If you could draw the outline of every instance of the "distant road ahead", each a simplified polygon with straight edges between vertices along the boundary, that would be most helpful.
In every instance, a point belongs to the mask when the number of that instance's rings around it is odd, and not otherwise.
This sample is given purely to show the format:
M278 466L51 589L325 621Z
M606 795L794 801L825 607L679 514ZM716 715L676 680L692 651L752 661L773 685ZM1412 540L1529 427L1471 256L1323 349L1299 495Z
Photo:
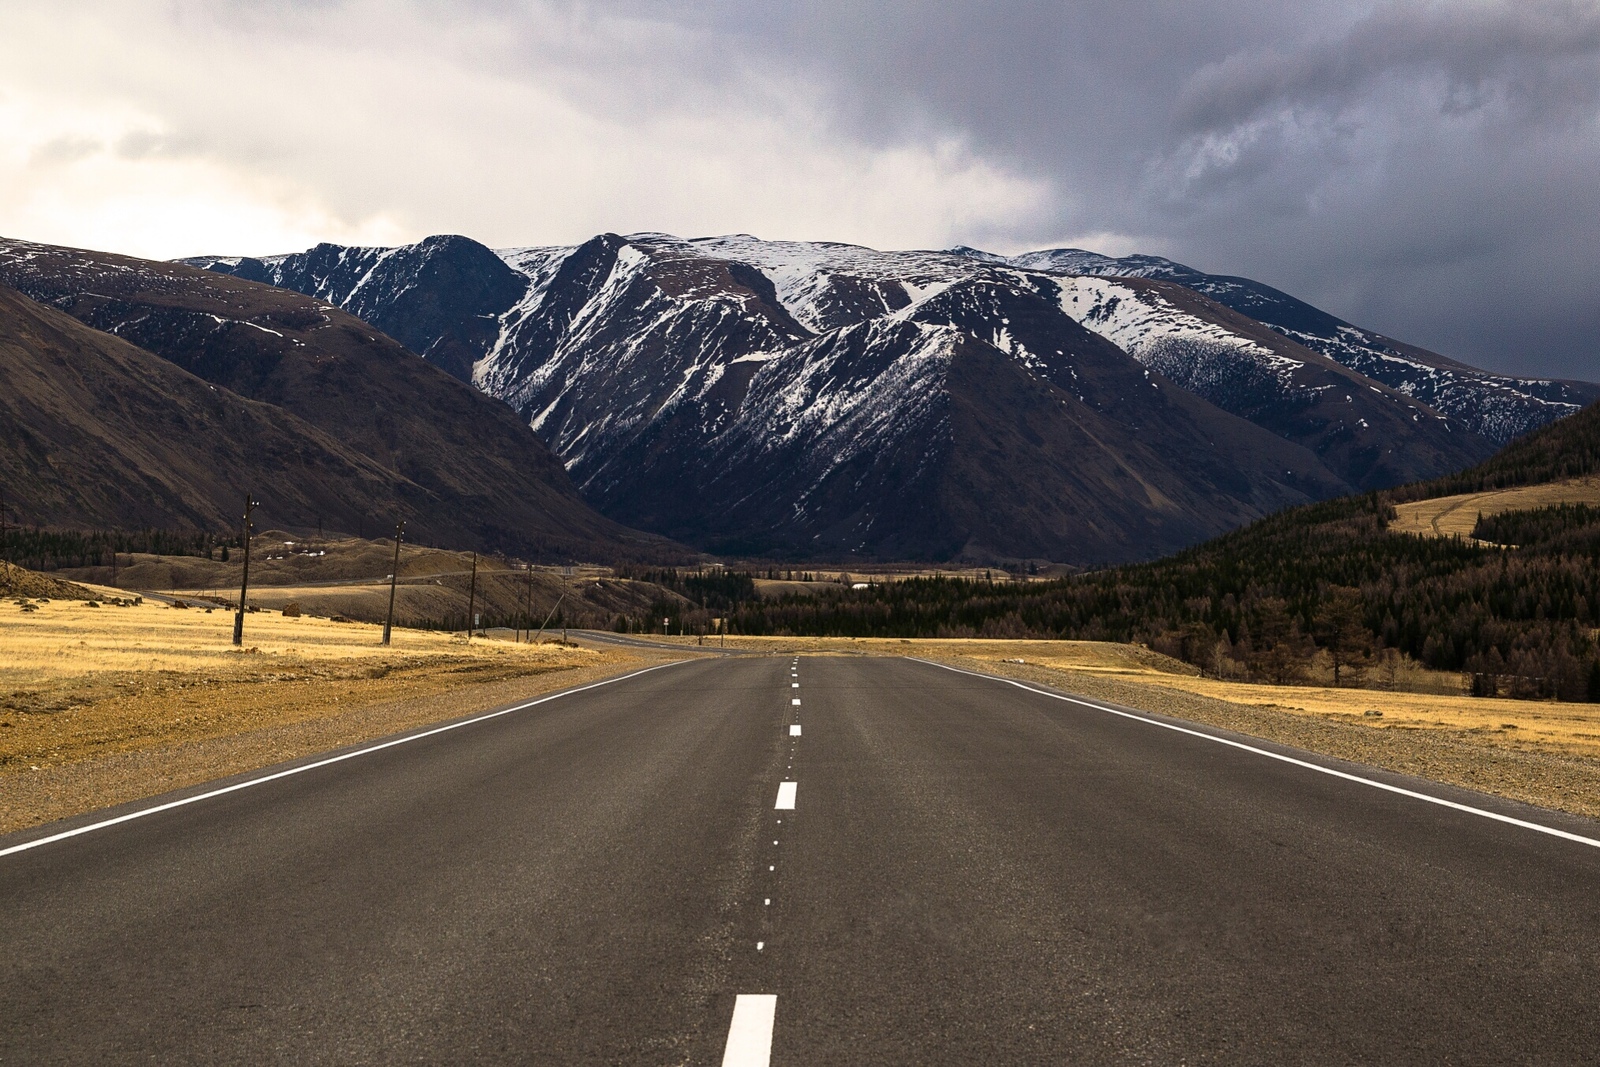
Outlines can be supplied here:
M2 854L45 830L0 839L0 1063L730 1063L818 1064L1546 1064L1595 1062L1600 1046L1600 848L1405 796L1136 719L904 659L744 657L687 662L31 849ZM1345 766L1435 796L1595 838L1597 825Z

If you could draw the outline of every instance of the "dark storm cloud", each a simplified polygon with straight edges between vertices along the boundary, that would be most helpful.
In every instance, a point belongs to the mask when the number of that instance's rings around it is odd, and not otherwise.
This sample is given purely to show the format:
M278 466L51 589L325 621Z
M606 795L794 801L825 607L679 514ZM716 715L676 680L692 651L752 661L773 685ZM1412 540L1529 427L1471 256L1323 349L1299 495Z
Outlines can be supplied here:
M9 50L0 90L0 224L19 234L152 255L278 251L322 239L379 243L459 231L496 244L577 241L604 230L731 231L912 248L959 241L1009 252L1072 241L1112 253L1142 250L1271 283L1361 324L1495 370L1600 377L1600 0L1207 0L115 0L0 1Z
M1278 285L1356 321L1478 364L1516 372L1600 376L1600 5L1568 2L1442 3L917 3L863 5L817 1L773 8L636 5L640 17L669 20L716 40L729 61L796 71L823 88L842 133L868 141L947 133L962 136L987 158L1051 184L1050 208L970 239L1008 246L1089 234L1122 235L1125 245L1172 255L1205 270L1246 274Z

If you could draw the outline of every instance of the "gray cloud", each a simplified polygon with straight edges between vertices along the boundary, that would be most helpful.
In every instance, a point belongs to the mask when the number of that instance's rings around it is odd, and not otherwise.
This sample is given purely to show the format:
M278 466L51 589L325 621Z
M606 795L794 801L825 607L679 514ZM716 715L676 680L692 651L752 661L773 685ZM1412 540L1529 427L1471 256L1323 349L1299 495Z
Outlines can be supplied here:
M1600 287L1600 5L1546 0L1466 3L1221 2L1217 3L883 3L870 6L814 0L773 10L735 3L678 17L674 6L645 2L630 9L642 17L676 17L742 60L795 70L827 90L832 120L844 136L878 143L945 130L967 138L986 159L1049 183L1053 196L1038 212L977 228L967 239L1007 247L1089 235L1278 285L1363 324L1486 366L1515 372L1600 377L1595 291Z
M201 184L219 221L249 215L232 207L236 191L266 219L253 233L416 236L451 229L499 244L573 240L600 228L724 232L925 246L957 241L1009 251L1073 241L1114 252L1144 250L1274 284L1354 321L1494 370L1600 377L1600 2L1564 0L1133 0L877 0L614 0L414 0L410 3L369 0L64 0L48 21L23 0L0 0L17 59L0 77L0 124L14 120L33 138L33 170L62 167L59 189L86 190L95 174L147 188L180 178ZM87 212L0 170L0 224L16 229L5 204L54 203L52 219L135 218L125 206ZM135 116L111 121L43 106L39 100L92 107L109 99ZM112 146L97 170L73 162L99 139ZM142 239L184 219L171 205ZM207 242L181 251L272 251Z

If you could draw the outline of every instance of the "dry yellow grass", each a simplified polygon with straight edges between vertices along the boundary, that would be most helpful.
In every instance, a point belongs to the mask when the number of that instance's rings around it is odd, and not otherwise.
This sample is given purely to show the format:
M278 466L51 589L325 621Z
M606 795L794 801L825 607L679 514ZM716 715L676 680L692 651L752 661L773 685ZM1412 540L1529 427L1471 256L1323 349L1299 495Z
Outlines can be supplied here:
M89 607L84 603L53 600L28 613L10 599L0 605L0 832L335 748L612 674L654 659L648 653L464 639L445 634L396 628L391 648L380 645L381 627L259 612L246 615L244 652L232 647L232 612L172 608L148 601L140 607Z
M1532 486L1517 487L1410 502L1396 505L1397 518L1390 524L1390 531L1436 537L1458 536L1470 539L1479 515L1488 516L1507 511L1528 510L1562 504L1600 504L1600 479L1587 478Z
M381 627L305 617L290 618L264 611L246 614L244 654L232 646L233 611L195 607L180 610L148 599L138 607L88 607L85 603L55 600L28 614L12 603L0 604L0 646L6 653L0 664L0 693L110 672L143 671L186 671L229 672L255 670L259 663L241 656L294 657L302 661L380 659L402 651L410 655L433 656L460 654L466 642L443 633L397 630L391 649L380 645ZM104 590L107 596L124 595L114 590Z

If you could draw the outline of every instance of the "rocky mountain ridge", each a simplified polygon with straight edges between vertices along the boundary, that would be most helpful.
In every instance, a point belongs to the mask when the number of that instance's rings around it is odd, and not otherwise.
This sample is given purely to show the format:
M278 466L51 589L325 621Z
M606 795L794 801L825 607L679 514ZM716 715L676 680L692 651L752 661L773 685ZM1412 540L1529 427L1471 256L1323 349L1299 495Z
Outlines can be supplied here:
M1161 257L1141 255L1113 258L1080 249L1048 249L1005 258L962 247L953 251L978 259L1068 275L1152 279L1175 282L1268 327L1300 345L1461 420L1470 429L1499 445L1577 410L1600 397L1600 386L1594 383L1520 377L1482 371L1435 353L1351 324L1272 287L1250 279L1209 274Z
M250 489L268 506L263 520L288 527L373 532L403 518L415 539L541 558L683 558L683 550L623 527L593 511L579 496L559 462L514 412L442 372L373 327L326 302L287 290L178 264L0 239L0 283L13 291L4 326L57 340L12 345L14 370L56 401L16 410L19 432L39 438L41 450L25 483L41 492L30 521L96 524L211 525L238 508L232 499ZM98 436L122 441L99 466L73 442ZM33 326L31 305L58 317ZM124 489L114 490L102 476L114 468ZM137 406L141 419L128 419L117 404ZM118 427L116 434L99 435L96 419ZM42 436L28 428L48 425L61 431ZM87 397L77 383L100 381ZM58 318L75 319L76 332L65 330Z
M575 247L504 249L495 256L519 287L467 238L436 238L397 250L321 247L293 256L188 262L341 301L383 330L417 330L409 345L508 404L552 447L588 500L611 518L722 552L989 559L1044 558L1089 564L1155 556L1294 503L1431 477L1483 459L1494 447L1470 422L1393 387L1173 279L1063 271L1058 264L971 252L881 252L844 244L762 241L746 235L690 240L650 233L600 236ZM1553 417L1567 400L1529 408Z

